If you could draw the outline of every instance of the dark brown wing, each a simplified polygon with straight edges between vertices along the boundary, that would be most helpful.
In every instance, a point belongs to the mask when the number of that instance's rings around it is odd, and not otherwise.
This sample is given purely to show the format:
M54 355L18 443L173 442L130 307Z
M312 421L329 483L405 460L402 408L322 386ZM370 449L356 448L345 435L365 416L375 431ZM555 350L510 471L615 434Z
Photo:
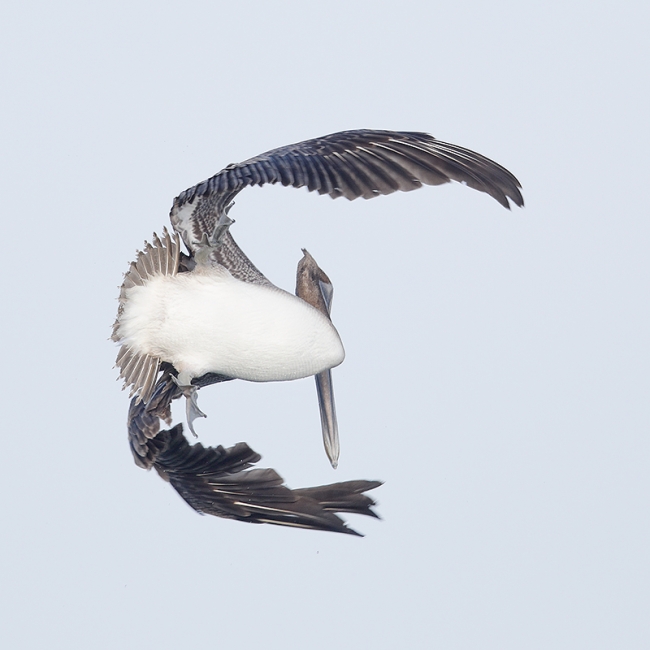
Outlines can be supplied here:
M341 132L279 148L237 164L232 164L211 178L181 193L175 200L170 217L173 226L191 250L205 234L211 236L218 218L226 211L236 194L247 186L280 183L286 186L303 187L335 198L343 196L350 200L362 197L366 199L399 191L410 191L425 185L439 185L453 180L489 194L506 208L510 207L509 200L519 206L524 205L519 182L508 170L484 156L459 146L439 141L426 133L373 130L358 130Z
M359 535L334 513L343 512L376 516L371 508L375 502L363 493L382 484L377 481L351 481L310 488L291 490L283 484L283 479L272 469L249 469L262 458L244 442L227 449L221 446L211 448L198 444L190 445L183 434L181 423L170 429L160 430L160 420L170 421L170 402L181 394L170 375L166 372L160 379L148 404L131 402L128 420L129 440L136 464L146 469L155 468L162 477L169 482L190 506L201 513L253 523L266 523ZM225 380L216 376L211 381Z

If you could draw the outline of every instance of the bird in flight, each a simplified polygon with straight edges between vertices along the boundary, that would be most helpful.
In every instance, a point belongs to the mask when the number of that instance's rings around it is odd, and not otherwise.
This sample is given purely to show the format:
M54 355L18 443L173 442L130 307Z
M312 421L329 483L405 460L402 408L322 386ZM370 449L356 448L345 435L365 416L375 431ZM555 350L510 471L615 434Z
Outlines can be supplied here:
M155 468L197 512L254 523L266 523L355 534L336 513L353 513L374 516L374 501L365 493L381 485L378 481L357 480L304 489L288 489L274 469L249 469L262 458L243 442L229 448L188 444L181 424L171 427L171 401L185 397L187 424L194 435L194 419L205 416L198 407L197 392L207 385L237 379L259 382L291 380L315 375L325 450L333 467L338 466L339 442L331 370L345 359L343 345L330 317L333 292L332 282L306 250L298 265L295 296L275 286L257 269L232 238L230 212L235 196L247 186L279 183L350 200L373 197L456 181L488 194L506 208L524 205L519 182L509 171L484 156L455 145L442 142L425 133L355 129L278 148L237 164L230 164L214 176L185 191L175 198L170 215L172 234L165 229L140 251L124 276L112 338L120 345L116 363L131 398L128 419L129 442L136 464L146 469ZM162 430L161 421L172 428Z

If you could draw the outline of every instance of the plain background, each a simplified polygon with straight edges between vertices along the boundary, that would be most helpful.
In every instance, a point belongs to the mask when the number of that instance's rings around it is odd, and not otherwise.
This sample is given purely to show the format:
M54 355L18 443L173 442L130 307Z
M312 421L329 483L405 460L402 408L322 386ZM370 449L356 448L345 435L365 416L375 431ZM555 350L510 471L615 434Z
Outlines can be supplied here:
M648 214L648 4L640 2L417 2L222 2L99 2L4 0L1 15L2 358L2 414L0 646L11 649L253 647L300 649L324 648L579 649L650 647L649 603ZM125 438L127 398L114 378L115 346L108 340L123 271L144 239L163 228L174 195L232 163L287 143L351 128L421 130L489 156L511 170L522 182L527 208L508 212L487 196L455 184L353 203L280 187L248 189L236 199L234 236L263 273L291 291L301 246L311 252L335 283L333 317L347 349L347 361L334 373L343 452L338 471L330 469L322 447L313 380L261 385L238 382L202 390L201 405L210 417L196 424L204 444L247 442L295 488L361 477L386 481L375 493L383 521L349 517L364 538L245 524L196 515L158 476L135 468Z

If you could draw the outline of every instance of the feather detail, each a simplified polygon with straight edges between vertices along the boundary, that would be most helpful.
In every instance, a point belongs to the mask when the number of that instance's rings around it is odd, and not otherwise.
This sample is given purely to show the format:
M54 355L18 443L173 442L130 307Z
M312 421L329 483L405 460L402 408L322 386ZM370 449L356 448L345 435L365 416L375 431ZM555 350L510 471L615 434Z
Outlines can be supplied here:
M201 443L190 445L183 433L181 423L170 429L161 429L160 420L169 420L170 402L182 395L169 372L164 372L158 381L147 403L133 399L129 410L128 423L129 441L136 465L146 469L154 468L167 481L189 505L199 513L251 523L266 523L291 527L359 535L340 518L337 513L350 513L378 517L372 509L375 501L364 493L381 485L379 481L356 480L315 487L292 490L285 485L281 476L273 469L250 468L262 458L244 442L229 447L204 447Z
M361 198L368 199L398 191L411 191L425 185L438 185L452 181L464 183L474 189L487 193L508 209L510 202L522 207L523 201L518 180L504 167L477 153L459 146L439 141L425 133L370 130L340 132L275 149L240 163L229 165L214 176L181 193L175 200L170 215L173 228L180 234L189 250L193 251L205 235L210 238L219 219L239 192L247 186L279 183L285 186L302 187L336 198L343 196L350 200Z
M180 239L178 234L170 235L165 227L161 239L155 232L152 238L153 244L145 242L143 250L137 252L136 260L131 263L120 288L118 315L113 327L112 340L122 344L117 356L116 365L120 370L120 378L124 379L124 388L130 388L130 397L136 396L136 400L146 402L150 399L159 371L161 360L154 356L137 353L122 342L120 327L125 304L128 300L129 290L134 287L141 286L156 276L177 275L180 259Z

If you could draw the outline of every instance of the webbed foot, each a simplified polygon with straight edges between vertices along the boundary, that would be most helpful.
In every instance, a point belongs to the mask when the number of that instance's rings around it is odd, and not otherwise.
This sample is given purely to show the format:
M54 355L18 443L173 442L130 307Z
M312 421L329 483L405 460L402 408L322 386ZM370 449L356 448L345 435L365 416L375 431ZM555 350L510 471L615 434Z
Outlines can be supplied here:
M193 421L200 417L207 418L206 414L202 412L198 406L198 387L193 385L181 385L175 376L174 380L178 386L186 400L186 418L188 427L194 437L198 438L193 426Z
M213 248L219 245L224 234L235 221L228 216L228 212L231 206L228 206L224 212L220 216L216 224L210 240L210 244Z
M193 427L193 421L199 417L206 418L206 414L202 412L198 406L198 388L192 385L190 388L189 394L185 394L186 400L186 417L188 426L194 437L198 437Z

